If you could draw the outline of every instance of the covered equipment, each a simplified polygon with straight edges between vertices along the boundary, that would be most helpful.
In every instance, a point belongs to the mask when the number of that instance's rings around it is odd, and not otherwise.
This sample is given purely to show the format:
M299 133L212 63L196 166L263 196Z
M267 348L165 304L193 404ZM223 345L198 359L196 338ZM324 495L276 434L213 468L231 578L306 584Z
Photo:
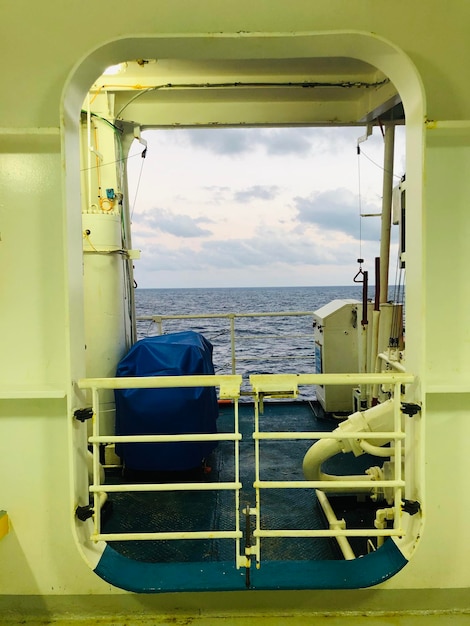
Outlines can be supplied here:
M155 389L115 389L116 409L116 435L211 433L217 432L218 403L214 387L179 387ZM198 375L208 375L215 374L212 359L212 344L202 335L192 330L147 338L137 341L118 365L116 377ZM205 457L213 450L217 443L212 441L183 442L144 443L121 443L116 445L116 452L121 458L126 469L148 471L180 471L200 467Z

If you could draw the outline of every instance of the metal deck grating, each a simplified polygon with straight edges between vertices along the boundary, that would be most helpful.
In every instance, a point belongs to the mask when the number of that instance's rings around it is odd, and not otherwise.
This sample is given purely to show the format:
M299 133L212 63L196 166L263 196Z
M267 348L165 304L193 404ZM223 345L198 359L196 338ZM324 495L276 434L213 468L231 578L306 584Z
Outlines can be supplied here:
M218 530L233 530L235 523L235 495L233 491L188 491L182 492L138 492L110 494L108 511L103 514L102 529L104 533ZM115 550L132 559L149 562L228 561L235 559L235 544L234 540L209 540L117 541L111 543ZM263 491L261 503L261 528L280 529L321 529L326 527L321 510L317 505L314 489L272 489ZM305 440L262 441L260 459L261 478L267 480L303 480L302 463L305 452L313 442ZM260 430L328 431L336 427L337 421L318 418L309 402L267 402L260 420ZM327 560L340 558L334 541L327 538L265 538L261 544L261 560ZM188 480L216 482L234 480L234 442L221 442L207 461L210 472L193 471L193 476L156 473L134 473L125 478L130 482L159 482ZM255 504L255 491L252 486L254 478L254 443L252 437L254 421L253 404L239 403L239 424L243 438L240 444L240 476L243 487L240 494L240 509ZM329 462L328 471L346 474L360 472L371 465L370 457L348 458L353 455L340 455ZM222 404L217 426L220 432L233 432L234 406ZM107 483L123 482L122 476L108 471ZM351 526L362 523L353 510ZM347 499L341 501L342 510L348 511ZM245 522L242 518L240 527L245 528Z

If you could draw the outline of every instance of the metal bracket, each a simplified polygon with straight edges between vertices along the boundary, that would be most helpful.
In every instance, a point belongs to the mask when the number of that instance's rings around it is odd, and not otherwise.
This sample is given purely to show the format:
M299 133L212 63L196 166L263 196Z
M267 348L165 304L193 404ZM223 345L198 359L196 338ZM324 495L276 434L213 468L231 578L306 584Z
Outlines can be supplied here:
M402 412L410 417L412 417L421 411L421 406L417 404L411 403L401 403L401 410Z
M250 573L253 557L258 560L259 551L258 540L253 541L253 536L251 526L251 517L258 514L257 508L251 508L248 503L242 511L245 519L245 530L244 534L245 544L245 555L238 555L238 562L240 566L245 567L245 584L246 588L250 588L251 584L251 571ZM259 567L258 562L256 567Z
M77 506L75 513L76 517L81 521L85 521L91 517L93 516L94 512L91 506L90 505L86 505L84 506Z
M409 500L405 499L403 500L402 501L402 510L407 513L411 515L414 515L420 512L421 508L420 503L417 501Z
M89 419L93 418L93 410L90 406L86 408L78 409L74 411L74 417L78 420L82 422L82 423Z

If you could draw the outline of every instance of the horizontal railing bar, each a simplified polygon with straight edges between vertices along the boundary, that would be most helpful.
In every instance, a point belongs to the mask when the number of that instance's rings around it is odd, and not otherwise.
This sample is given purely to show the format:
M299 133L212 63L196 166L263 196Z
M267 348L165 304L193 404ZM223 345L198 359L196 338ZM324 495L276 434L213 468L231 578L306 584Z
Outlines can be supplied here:
M153 483L125 484L103 484L97 485L93 484L89 486L89 492L94 493L98 493L102 492L107 493L134 492L185 491L205 491L228 490L240 490L243 484L239 482L195 483Z
M378 537L401 536L405 534L404 529L384 529L366 528L364 529L337 529L303 530L286 529L278 530L254 530L252 534L254 538L283 537L289 538L304 537L306 538L311 537L361 537L365 536L370 537Z
M243 378L239 375L186 375L184 376L159 376L137 377L88 378L78 380L78 386L83 389L97 388L102 389L122 389L145 388L169 388L192 387L212 387L224 385L228 383L240 386Z
M110 435L90 436L88 439L89 443L130 443L134 442L143 443L168 442L215 441L236 441L242 439L242 435L238 433L203 433L199 434L165 434L143 435Z
M237 357L237 362L244 361L244 362L251 361L261 361L266 362L264 361L286 360L293 360L312 359L314 355L310 354L311 355L299 356L274 356L252 357Z
M242 435L238 433L209 433L207 434L181 434L149 435L109 435L91 436L87 439L89 443L142 443L208 441L237 441L242 440ZM278 432L260 432L251 434L253 439L262 440L293 440L328 439L342 440L345 439L365 439L369 440L376 439L405 439L405 433L401 432L366 432L362 431L354 432L333 432L323 431L301 432L280 431Z
M309 338L313 337L313 333L306 333L300 334L302 333L288 334L263 334L262 333L255 335L241 335L235 334L234 338L238 340L257 339L276 339L283 338L281 339L302 338ZM210 329L206 332L210 333Z
M370 487L371 489L379 487L391 488L394 487L405 487L405 481L389 480L346 480L342 480L294 481L266 481L260 480L253 483L253 488L268 489L290 488L294 489L311 488L325 490L353 489Z
M239 318L262 317L280 317L303 316L314 316L314 311L282 311L280 312L253 312L237 313L233 312L221 313L193 314L171 315L143 315L136 318L137 321L162 321L171 320L194 319L215 318L224 319Z
M239 539L243 537L242 531L175 531L173 532L111 533L99 533L91 536L92 541L112 541L161 540L178 540ZM354 537L382 537L403 536L406 532L402 529L380 529L367 528L363 529L329 529L307 530L284 529L276 530L253 530L253 538L276 538L280 537L291 538Z
M285 383L296 386L301 385L337 385L360 384L392 384L401 383L405 384L413 382L414 378L413 374L397 373L381 373L379 374L255 374L250 376L250 381L256 392L271 392L283 390ZM89 388L112 389L153 388L211 387L225 385L229 382L233 385L241 385L243 378L239 375L196 375L192 376L159 376L137 377L103 378L88 378L78 380L78 386L83 389Z
M381 432L377 431L371 432L366 432L362 431L352 432L342 431L344 432L326 431L298 432L281 431L277 432L256 432L252 434L253 439L264 440L315 439L334 439L338 440L349 439L405 439L405 433L401 432Z
M411 374L386 372L388 373L370 373L366 374L356 373L326 374L254 374L250 375L250 381L254 389L261 392L268 391L273 391L283 388L283 384L288 382L295 385L338 385L361 384L394 384L399 383L408 384L414 382L414 376Z
M146 541L151 540L177 540L192 539L196 540L213 539L242 539L242 531L176 531L174 532L124 533L99 533L91 535L91 540L96 541L133 541L142 540Z

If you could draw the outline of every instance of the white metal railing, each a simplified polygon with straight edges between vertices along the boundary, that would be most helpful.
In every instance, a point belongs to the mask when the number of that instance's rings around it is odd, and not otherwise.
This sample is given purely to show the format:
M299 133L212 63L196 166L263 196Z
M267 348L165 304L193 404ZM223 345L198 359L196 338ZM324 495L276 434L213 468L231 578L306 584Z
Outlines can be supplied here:
M93 530L90 540L97 541L211 539L234 539L236 544L236 567L250 567L252 555L259 566L261 539L269 537L335 537L346 558L355 558L346 537L387 537L404 535L401 525L403 493L405 482L402 472L405 434L402 428L401 387L414 381L411 374L399 372L377 374L313 374L251 375L250 380L255 399L254 411L255 481L256 504L243 512L255 517L254 544L246 547L244 555L240 555L240 542L243 536L240 526L240 472L239 443L242 438L239 427L238 410L241 376L229 375L179 376L81 379L78 383L79 388L92 390L93 431L88 440L93 448L93 481L88 490L93 496ZM234 433L159 435L100 435L100 389L161 388L203 387L219 387L220 399L233 399L234 413ZM385 432L326 432L322 431L294 432L289 431L273 432L260 430L260 415L265 397L297 397L299 385L341 385L345 384L380 384L393 386L394 416L393 430ZM102 484L100 477L99 445L105 443L197 441L234 441L234 481L207 483ZM150 491L184 491L235 490L235 528L229 532L216 530L142 533L105 533L101 531L100 507L104 494L115 492ZM315 440L328 438L354 440L386 439L393 442L394 474L392 478L380 480L314 480L282 481L262 479L260 467L260 446L262 441L304 439ZM262 491L266 489L313 489L318 489L319 500L330 523L330 528L322 530L267 529L261 528L262 512ZM334 518L322 490L352 493L363 487L393 489L393 528L346 529L342 521Z
M275 339L283 341L289 340L292 350L292 340L309 338L313 342L313 327L310 325L310 332L297 332L287 333L278 331L274 334L264 333L259 333L259 328L257 327L258 334L237 335L237 322L257 318L293 318L312 317L315 313L311 311L287 311L283 312L256 312L236 313L232 312L220 313L170 315L142 315L137 317L137 323L144 322L156 325L158 335L164 334L164 322L188 320L215 320L228 323L228 328L206 328L202 331L211 341L216 349L220 337L229 334L230 352L230 364L229 369L232 374L240 373L236 364L260 361L273 361L308 360L313 364L314 355L313 350L305 354L296 354L277 356L263 352L262 356L256 356L251 353L241 356L238 348L242 342L258 342L269 339ZM148 327L145 334L148 334Z
M241 488L239 461L239 442L241 438L238 420L238 399L241 382L241 377L237 375L218 376L202 375L196 376L130 377L82 379L77 383L81 389L90 389L92 393L93 425L93 433L87 440L93 445L93 482L88 488L93 497L93 532L90 539L94 541L169 540L196 539L234 539L236 544L236 553L240 554L240 541L242 537L239 518L240 500L239 496ZM234 400L234 433L160 435L100 435L100 410L99 389L155 388L209 387L219 387L220 398ZM233 482L205 483L179 483L127 484L111 485L101 483L99 445L105 443L152 442L174 442L177 441L233 441L235 449L234 456L234 478ZM218 531L211 529L202 531L127 533L102 533L101 528L101 504L103 500L103 494L121 492L198 491L204 490L235 490L235 528L231 531Z
M402 476L403 441L405 437L401 423L401 386L413 382L414 376L404 373L375 374L251 375L250 382L255 393L255 427L253 435L255 442L255 473L256 507L250 511L255 517L256 528L253 534L255 542L250 551L259 566L260 560L261 538L276 537L309 537L335 537L346 559L355 558L346 537L375 537L379 538L404 535L404 531L401 526L402 514L402 501L405 482ZM281 431L272 432L260 431L260 407L262 410L264 397L275 397L280 394L296 396L300 385L342 385L347 383L361 385L381 384L393 385L394 430L387 432L326 432L322 431L298 432ZM380 480L337 480L332 481L318 480L286 481L262 480L260 474L260 442L264 440L327 439L341 439L339 440L387 439L394 442L394 479ZM312 488L316 489L319 502L330 522L330 528L325 530L306 530L290 529L270 530L261 528L261 490L266 489L304 489ZM333 516L331 507L322 489L353 493L359 488L362 492L365 487L393 489L393 528L380 528L350 529L345 528L343 520L338 520Z

